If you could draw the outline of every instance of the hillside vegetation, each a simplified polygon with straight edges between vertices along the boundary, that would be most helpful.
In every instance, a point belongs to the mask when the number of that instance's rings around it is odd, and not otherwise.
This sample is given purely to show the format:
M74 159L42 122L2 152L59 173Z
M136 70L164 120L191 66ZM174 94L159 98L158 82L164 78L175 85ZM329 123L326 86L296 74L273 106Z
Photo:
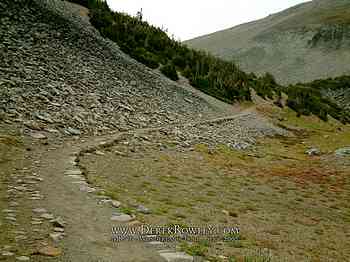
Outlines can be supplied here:
M259 77L252 73L248 74L238 68L234 62L220 59L203 51L194 50L171 38L161 29L150 25L142 19L141 12L135 17L122 13L112 11L104 0L71 0L71 1L90 8L90 20L103 36L115 41L123 51L138 61L153 69L159 68L162 73L174 81L178 80L178 72L187 77L193 86L206 93L228 103L251 100L250 88L254 89L258 95L266 99L277 99L276 104L281 105L281 93L285 92L289 97L287 105L301 115L315 114L325 121L329 115L345 123L350 122L350 116L334 103L328 99L322 96L321 92L312 85L300 85L284 88L279 85L271 74L267 73Z
M317 115L324 120L328 120L328 114L344 123L350 123L350 116L346 108L346 104L349 104L350 98L344 99L346 101L339 101L339 99L332 99L332 96L326 94L335 92L336 93L345 89L350 89L350 76L340 76L342 77L316 80L308 83L292 85L287 88L288 100L288 106L300 114L306 115L313 114Z
M260 75L269 72L273 74L279 83L286 84L294 84L300 82L309 82L320 79L350 74L350 54L349 50L350 42L350 0L313 0L292 7L278 13L272 14L262 19L243 24L189 40L185 42L190 47L206 51L228 61L233 60L238 62L241 69L247 72L253 72Z

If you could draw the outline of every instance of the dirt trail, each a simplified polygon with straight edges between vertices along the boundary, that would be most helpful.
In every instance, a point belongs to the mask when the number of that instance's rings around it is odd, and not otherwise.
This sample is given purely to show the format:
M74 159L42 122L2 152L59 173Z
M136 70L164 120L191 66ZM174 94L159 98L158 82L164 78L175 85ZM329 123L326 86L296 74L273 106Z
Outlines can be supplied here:
M81 149L97 144L105 139L100 138L95 140L84 143L69 142L59 149L48 152L41 153L41 167L37 172L46 180L42 185L42 191L46 198L46 208L55 214L61 216L67 224L66 229L67 235L63 241L64 247L64 254L59 261L163 261L156 251L145 247L142 243L136 244L126 243L122 243L117 246L113 246L111 239L111 227L117 223L112 223L111 218L113 211L112 206L98 204L98 198L96 194L83 192L79 190L79 184L73 184L74 179L65 175L65 171L73 169L72 156Z
M41 190L45 198L44 203L44 207L56 216L62 217L67 224L65 232L67 234L62 242L63 246L63 254L57 261L154 261L166 261L160 255L156 248L141 242L133 243L124 241L115 246L111 240L112 226L118 225L111 220L112 215L118 210L108 203L100 204L101 197L94 192L88 193L84 187L83 177L79 179L78 177L66 175L67 170L74 170L80 172L75 161L76 157L81 151L98 148L114 141L121 137L124 133L116 133L116 134L94 137L82 138L78 140L71 140L56 148L47 149L37 153L37 157L40 162L40 166L36 172L45 179L41 184ZM210 122L221 121L229 121L244 116L250 112L244 112L234 116L210 120ZM192 261L193 259L181 253L176 254L184 258L167 261ZM157 129L157 128L150 129L136 130L128 133L138 133ZM195 125L200 123L187 123L187 125Z

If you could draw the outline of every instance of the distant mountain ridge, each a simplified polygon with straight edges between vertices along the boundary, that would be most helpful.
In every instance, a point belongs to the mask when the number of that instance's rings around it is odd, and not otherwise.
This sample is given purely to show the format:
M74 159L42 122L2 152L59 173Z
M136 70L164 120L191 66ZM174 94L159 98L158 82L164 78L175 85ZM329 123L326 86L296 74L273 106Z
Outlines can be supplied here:
M190 47L206 50L215 55L228 60L235 60L244 70L261 74L268 71L273 74L279 82L286 84L300 82L308 82L316 79L332 77L350 73L350 0L315 0L300 4L262 19L193 39L185 42Z

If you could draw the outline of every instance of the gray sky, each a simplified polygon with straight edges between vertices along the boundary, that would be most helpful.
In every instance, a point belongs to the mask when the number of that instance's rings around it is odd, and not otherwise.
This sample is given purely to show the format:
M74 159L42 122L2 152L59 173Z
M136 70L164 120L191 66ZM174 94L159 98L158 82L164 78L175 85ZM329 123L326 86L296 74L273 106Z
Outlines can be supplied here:
M195 0L175 0L171 1L163 0L107 0L108 4L113 10L134 15L143 7L144 19L154 25L168 29L169 35L174 35L176 39L185 40L224 29L240 24L265 17L271 14L303 2L308 2L305 0L230 0L232 1L222 0L201 1Z

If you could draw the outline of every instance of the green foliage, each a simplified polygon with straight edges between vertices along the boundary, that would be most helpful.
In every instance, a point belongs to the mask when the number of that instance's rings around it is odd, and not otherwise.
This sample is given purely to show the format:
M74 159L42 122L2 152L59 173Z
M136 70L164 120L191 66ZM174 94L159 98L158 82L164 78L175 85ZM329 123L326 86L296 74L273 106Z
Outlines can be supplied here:
M153 69L157 68L159 67L158 58L152 53L141 47L137 47L131 54L132 57L140 62Z
M204 256L208 253L208 249L209 245L208 241L207 241L204 240L197 243L189 244L185 242L181 243L181 245L180 246L183 251L192 256L199 256L206 257Z
M115 12L111 11L106 3L101 0L72 0L72 1L89 7L90 11L90 20L93 26L97 28L103 36L108 38L117 43L123 51L138 61L153 69L158 67L160 63L164 65L161 69L164 75L173 80L178 80L177 71L186 76L195 87L217 98L232 104L235 100L250 100L250 80L245 73L241 71L231 62L224 61L204 52L191 49L179 42L172 39L161 29L150 25L137 16L133 17L123 13Z
M274 99L277 95L276 105L281 106L281 92L285 93L289 96L287 105L293 109L300 115L314 114L326 121L329 115L345 123L350 123L350 115L331 101L323 97L319 90L323 88L332 89L343 87L350 87L350 77L343 77L335 79L319 80L308 84L292 86L285 88L278 85L272 75L268 73L258 78L254 73L247 74L242 71L232 62L219 59L205 52L191 49L179 42L169 38L164 30L150 25L141 19L139 14L135 17L122 13L112 11L104 0L69 0L71 1L86 6L90 9L90 20L103 36L115 41L123 51L138 61L153 69L158 68L160 64L166 65L161 68L162 73L173 80L178 80L177 71L187 78L194 87L229 104L238 101L251 100L250 88L253 88L260 97Z
M300 115L308 115L313 114L319 116L320 119L327 121L329 115L345 124L350 122L350 112L348 112L339 106L334 102L326 98L322 95L322 91L331 90L335 90L345 88L350 88L350 76L342 76L334 79L316 80L310 83L306 84L298 84L293 86L289 86L285 91L288 96L287 105L295 111Z
M340 76L340 77L324 79L312 81L313 82L306 84L309 86L316 89L323 90L321 89L325 90L329 89L330 90L335 90L345 88L350 89L350 76Z
M161 69L160 69L162 73L170 79L174 81L177 81L179 78L175 67L172 63L168 63L167 65L161 67Z

